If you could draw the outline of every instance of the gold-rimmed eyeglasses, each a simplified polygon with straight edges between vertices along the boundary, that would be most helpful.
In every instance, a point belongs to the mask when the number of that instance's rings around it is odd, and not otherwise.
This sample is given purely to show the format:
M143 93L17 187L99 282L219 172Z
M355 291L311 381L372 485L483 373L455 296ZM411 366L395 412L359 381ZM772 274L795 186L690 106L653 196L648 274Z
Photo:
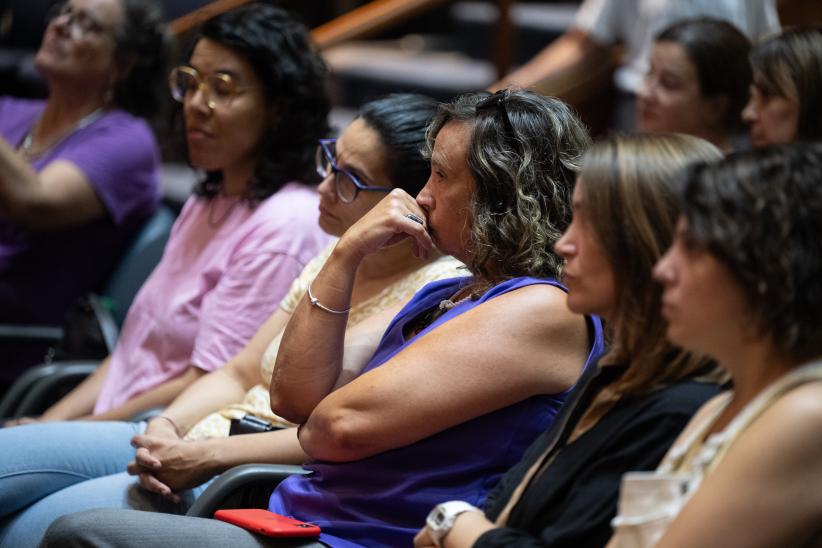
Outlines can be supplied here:
M240 86L234 77L227 73L219 72L204 76L192 66L182 65L173 69L169 76L169 84L172 97L178 102L183 103L191 98L200 90L204 95L204 99L209 109L214 109L218 107L228 107L236 97L254 88L253 86Z

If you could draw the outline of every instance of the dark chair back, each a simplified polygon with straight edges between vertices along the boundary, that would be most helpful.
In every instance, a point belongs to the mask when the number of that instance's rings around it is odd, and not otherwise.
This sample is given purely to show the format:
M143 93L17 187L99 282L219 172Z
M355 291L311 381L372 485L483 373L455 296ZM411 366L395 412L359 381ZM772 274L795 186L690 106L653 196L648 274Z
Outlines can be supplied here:
M175 218L171 209L163 205L143 226L111 275L101 296L90 299L92 312L110 354L113 349L129 307L141 286L160 260ZM83 362L56 361L33 367L15 381L0 401L0 418L17 417L41 413L80 382L97 367L99 360Z
M174 213L167 206L162 205L158 210L146 223L140 231L122 259L120 260L102 292L102 296L118 327L122 325L128 310L137 292L159 261L161 257L175 219Z

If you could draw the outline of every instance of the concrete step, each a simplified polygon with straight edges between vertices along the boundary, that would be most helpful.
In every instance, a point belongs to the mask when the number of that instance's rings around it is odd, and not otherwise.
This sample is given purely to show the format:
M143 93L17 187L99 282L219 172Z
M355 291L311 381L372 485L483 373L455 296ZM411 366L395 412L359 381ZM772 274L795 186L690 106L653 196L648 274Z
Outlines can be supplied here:
M521 64L527 60L570 27L580 2L558 2L556 3L519 3L512 6L510 12L511 21L514 28L515 40L514 49L516 53L515 62ZM457 2L450 8L450 13L456 33L455 42L463 53L475 58L487 59L492 57L495 25L498 18L498 8L496 4L476 1Z
M444 100L466 91L481 89L495 81L496 74L490 62L473 59L461 53L451 52L428 51L404 45L400 41L384 42L352 42L327 50L324 54L333 74L335 105L357 106L368 100L391 92L420 92Z
M472 1L456 3L443 12L451 21L445 26L452 29L451 33L434 35L410 34L398 39L355 41L327 50L324 54L332 70L335 104L355 107L372 98L392 92L421 92L445 101L462 92L483 89L496 80L496 72L492 63L495 26L498 15L497 5L487 2ZM515 64L522 63L566 30L572 22L579 3L559 3L519 3L512 7L511 16L515 31Z

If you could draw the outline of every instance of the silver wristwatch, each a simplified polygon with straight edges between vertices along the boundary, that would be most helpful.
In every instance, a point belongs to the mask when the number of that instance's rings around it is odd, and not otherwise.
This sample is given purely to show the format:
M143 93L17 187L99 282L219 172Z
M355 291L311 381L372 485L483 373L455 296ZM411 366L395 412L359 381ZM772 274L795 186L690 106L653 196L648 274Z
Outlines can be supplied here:
M458 515L468 511L480 511L477 507L463 501L449 501L438 505L430 512L426 519L426 523L429 529L431 538L437 547L441 547L442 540L450 531Z

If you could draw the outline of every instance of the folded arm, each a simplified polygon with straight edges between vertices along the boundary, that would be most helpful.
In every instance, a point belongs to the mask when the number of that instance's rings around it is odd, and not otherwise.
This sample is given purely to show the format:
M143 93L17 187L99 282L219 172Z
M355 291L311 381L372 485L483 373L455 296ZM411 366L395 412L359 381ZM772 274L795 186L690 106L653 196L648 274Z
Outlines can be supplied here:
M300 446L294 428L265 433L195 441L185 441L179 436L207 413L228 404L240 401L246 390L259 381L259 362L270 340L278 334L290 315L281 310L275 313L240 354L222 369L206 375L196 382L163 412L163 417L150 421L145 435L134 438L133 442L137 447L135 460L129 467L129 472L139 476L143 487L174 500L178 497L175 491L196 486L234 466L252 463L301 464L307 456ZM359 367L347 364L353 361L363 362L372 355L385 326L379 314L361 323L353 334L346 339L346 358L339 383L343 384L359 372ZM384 314L390 319L397 310L391 309Z
M0 139L0 212L14 223L33 229L58 229L76 225L103 217L107 214L105 206L97 195L85 174L71 162L58 160L49 164L38 174L4 139Z
M272 410L289 421L302 424L321 400L337 386L344 368L348 314L336 314L312 305L306 294L300 302L286 328L278 354L270 391ZM427 255L433 248L433 244L424 226L405 217L408 212L424 218L424 213L413 197L403 191L395 189L348 230L339 241L322 269L310 285L313 294L325 307L338 311L350 309L357 270L365 257L408 238L414 238L418 256Z
M533 395L558 393L569 387L578 376L587 356L587 332L584 319L567 311L564 292L554 287L535 285L516 290L488 301L432 330L382 365L360 376L327 396L315 408L299 434L302 447L312 458L333 461L357 460L395 448L405 446L476 417L521 401Z
M578 29L571 29L558 38L525 64L488 88L492 91L503 89L512 85L525 88L533 87L543 91L551 90L555 94L567 86L568 79L583 75L594 64L601 64L607 57L610 47L600 43L593 39L590 34Z
M260 370L262 358L268 346L282 331L290 316L288 312L278 308L257 332L243 349L223 367L202 376L189 386L172 401L164 411L163 415L170 418L180 429L182 434L210 413L218 411L227 405L241 402L247 391L260 382Z

